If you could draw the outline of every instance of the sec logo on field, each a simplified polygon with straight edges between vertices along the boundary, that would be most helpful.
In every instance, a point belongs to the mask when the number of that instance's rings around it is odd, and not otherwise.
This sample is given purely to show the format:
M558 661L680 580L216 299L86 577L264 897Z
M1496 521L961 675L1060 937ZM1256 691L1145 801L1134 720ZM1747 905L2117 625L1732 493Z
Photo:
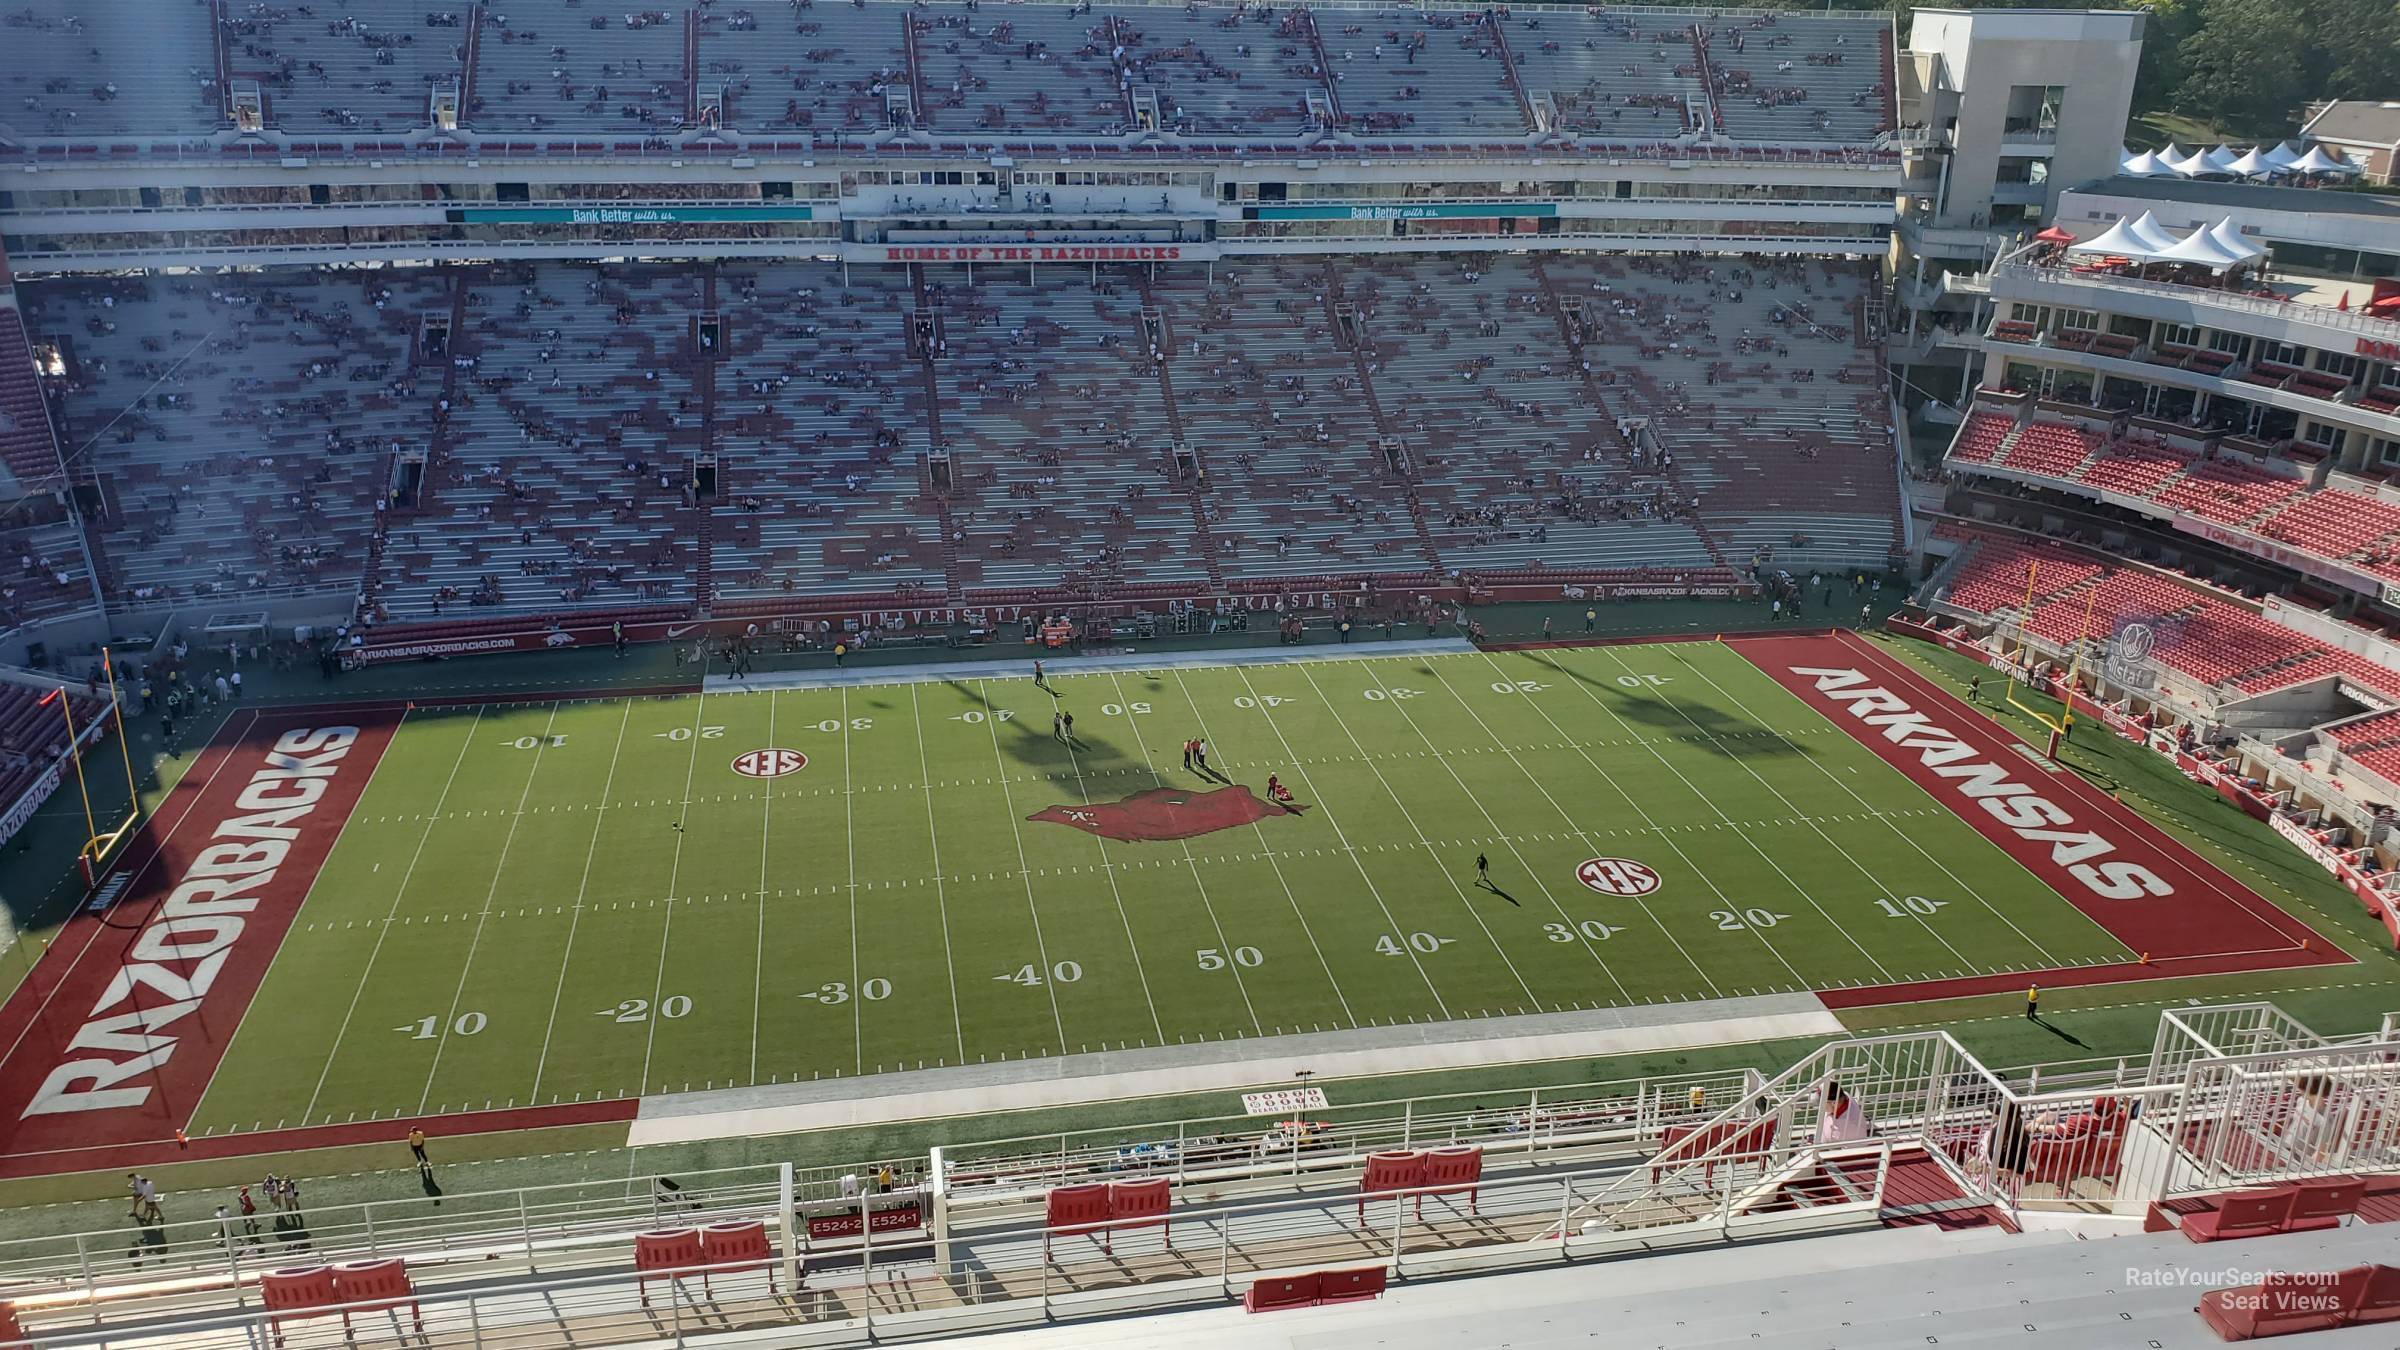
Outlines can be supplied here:
M753 778L770 779L787 775L803 769L808 762L806 755L797 750L778 748L767 748L746 752L732 759L732 768L736 773Z
M1576 869L1577 879L1588 888L1603 894L1628 897L1647 895L1658 890L1661 884L1658 874L1645 864L1622 858L1593 858L1583 862Z

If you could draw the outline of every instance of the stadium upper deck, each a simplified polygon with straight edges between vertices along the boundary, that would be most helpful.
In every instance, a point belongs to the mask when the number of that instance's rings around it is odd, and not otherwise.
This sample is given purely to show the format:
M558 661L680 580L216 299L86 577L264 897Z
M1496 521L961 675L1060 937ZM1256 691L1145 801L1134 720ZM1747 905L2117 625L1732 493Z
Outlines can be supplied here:
M1317 144L1329 137L1389 153L1481 152L1487 139L1543 135L1591 154L1625 154L1659 146L1867 151L1895 124L1893 33L1888 17L1629 9L1373 9L1195 5L774 3L621 10L562 0L497 5L368 0L313 6L191 0L97 7L72 0L20 0L3 17L9 54L0 67L0 149L40 159L287 155L624 155L811 151L873 156L985 144L1073 141L1078 152L1214 153L1213 142Z

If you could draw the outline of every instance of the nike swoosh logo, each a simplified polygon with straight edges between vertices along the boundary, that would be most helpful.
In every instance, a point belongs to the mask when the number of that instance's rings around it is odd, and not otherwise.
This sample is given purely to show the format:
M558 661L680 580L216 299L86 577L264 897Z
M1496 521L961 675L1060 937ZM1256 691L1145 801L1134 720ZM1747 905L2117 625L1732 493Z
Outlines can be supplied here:
M683 635L696 629L699 625L693 624L678 628L670 626L666 631L666 638L670 640L678 638Z

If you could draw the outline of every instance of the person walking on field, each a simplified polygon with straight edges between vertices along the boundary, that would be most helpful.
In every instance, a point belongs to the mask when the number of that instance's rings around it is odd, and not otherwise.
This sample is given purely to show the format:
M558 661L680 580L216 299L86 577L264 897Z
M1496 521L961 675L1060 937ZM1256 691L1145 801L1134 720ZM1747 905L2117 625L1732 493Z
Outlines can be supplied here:
M1488 874L1488 857L1479 852L1475 860L1475 865L1478 876L1478 885L1490 889L1491 883Z
M1208 748L1204 739L1194 741L1194 757L1197 769L1204 774L1209 772L1208 755Z
M412 1127L407 1136L407 1142L416 1161L421 1168L430 1166L429 1159L426 1149L427 1136L421 1128Z
M1199 743L1195 740L1188 739L1183 743L1182 750L1183 769L1190 772L1194 767L1195 746Z
M2038 985L2029 987L2026 993L2025 1016L2028 1020L2039 1021L2039 1001L2040 991Z
M1066 711L1063 715L1063 730L1064 738L1070 745L1074 744L1074 734L1073 729L1075 720L1071 711Z

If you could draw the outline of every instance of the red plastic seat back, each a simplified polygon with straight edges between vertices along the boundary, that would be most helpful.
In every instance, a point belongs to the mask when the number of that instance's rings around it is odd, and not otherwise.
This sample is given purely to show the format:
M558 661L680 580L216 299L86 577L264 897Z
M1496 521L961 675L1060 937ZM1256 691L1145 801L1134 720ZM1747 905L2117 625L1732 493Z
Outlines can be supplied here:
M1384 1267L1325 1271L1319 1274L1320 1286L1318 1302L1333 1303L1366 1300L1379 1297L1386 1287L1388 1274Z
M2287 1187L2270 1191L2241 1193L2227 1196L2218 1207L2212 1224L2206 1225L2217 1237L2236 1237L2273 1231L2288 1220L2298 1189Z
M1314 1273L1290 1277L1262 1278L1254 1282L1245 1294L1244 1307L1252 1313L1313 1305L1318 1301L1321 1288L1321 1275Z
M2314 1272L2279 1272L2267 1274L2257 1287L2255 1325L2261 1336L2335 1327L2342 1321L2346 1305L2339 1275Z
M669 1271L690 1268L701 1264L703 1257L700 1232L694 1228L661 1232L638 1234L636 1238L636 1267L642 1271Z
M2295 1222L2343 1217L2356 1213L2366 1191L2365 1180L2357 1178L2329 1178L2300 1183L2290 1219Z
M329 1306L338 1302L334 1272L329 1266L266 1271L261 1278L262 1295L268 1310L282 1312Z
M16 1341L24 1338L24 1333L13 1304L0 1301L0 1342Z
M2377 1265L2365 1268L2369 1272L2349 1310L2350 1320L2364 1324L2400 1322L2400 1266Z
M764 1220L712 1224L699 1231L703 1259L709 1266L752 1265L770 1262L773 1258Z
M1160 1219L1166 1216L1172 1205L1170 1182L1165 1178L1144 1181L1111 1183L1109 1187L1110 1217L1116 1221Z
M1458 1146L1431 1150L1426 1154L1422 1186L1429 1188L1465 1188L1479 1182L1483 1164L1483 1154L1480 1146Z
M1091 1184L1057 1188L1048 1192L1046 1199L1046 1225L1053 1230L1083 1228L1106 1223L1110 1217L1110 1190L1106 1184Z
M332 1275L335 1291L341 1303L364 1303L414 1298L413 1283L407 1272L405 1260L398 1258L385 1259L341 1264L333 1268Z
M1414 1189L1424 1184L1426 1154L1417 1151L1372 1153L1368 1155L1360 1189L1367 1193Z

